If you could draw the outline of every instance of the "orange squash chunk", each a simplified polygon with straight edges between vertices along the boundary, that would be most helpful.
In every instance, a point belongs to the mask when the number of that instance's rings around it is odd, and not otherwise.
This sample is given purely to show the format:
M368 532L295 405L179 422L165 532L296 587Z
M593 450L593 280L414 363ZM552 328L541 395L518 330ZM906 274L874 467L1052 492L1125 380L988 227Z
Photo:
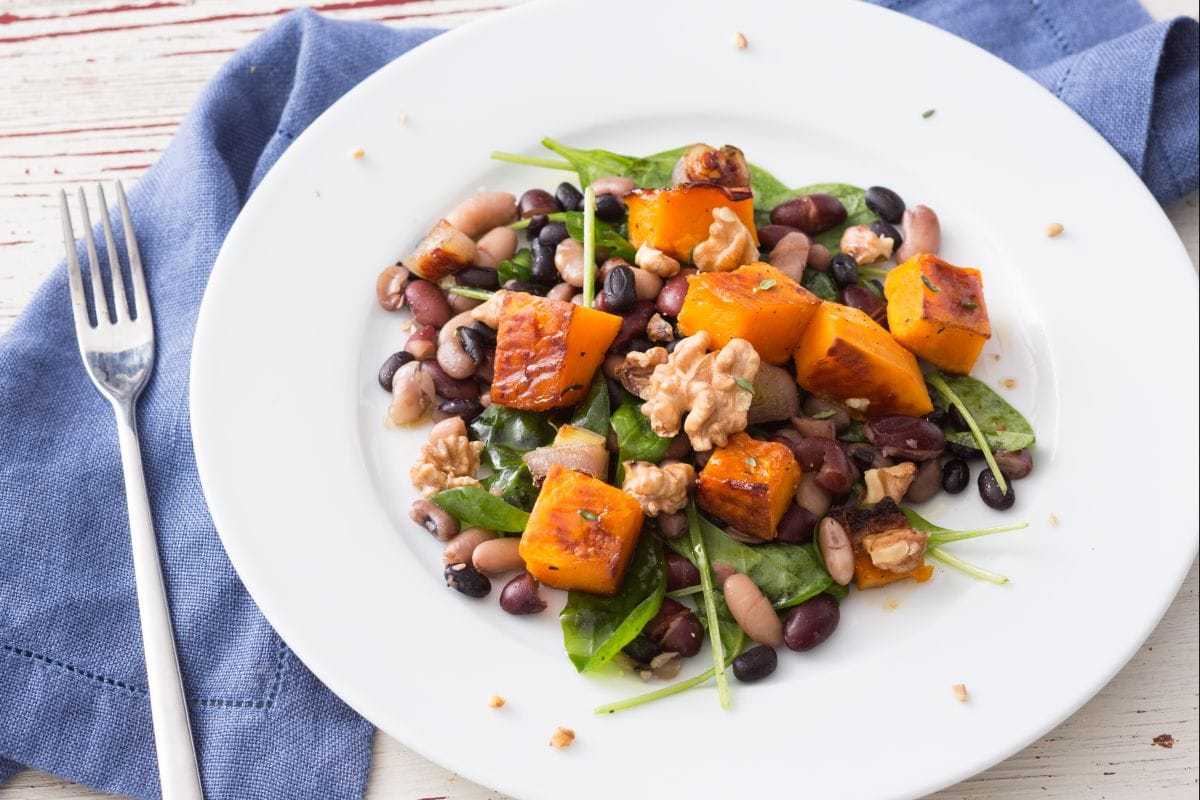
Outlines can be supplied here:
M875 566L866 550L859 544L854 550L854 577L856 588L860 590L876 588L908 578L912 578L919 583L927 582L932 576L934 568L924 561L910 572L904 573L897 573L883 570Z
M636 248L645 243L682 262L688 262L693 248L708 238L709 228L713 221L712 209L723 206L732 209L745 224L757 245L757 233L753 216L753 199L748 190L734 190L711 184L684 184L669 188L635 190L623 197L628 209L628 231L631 244Z
M678 318L678 328L685 336L704 330L712 335L717 345L722 347L735 337L749 341L763 360L776 365L785 363L791 356L809 322L821 303L820 299L775 268L761 261L727 272L699 273L688 278L688 291Z
M884 289L888 302L887 310L889 327L894 338L912 352L945 371L961 374L969 373L991 333L980 271L975 269L956 267L930 254L918 254L893 269L886 277Z
M598 479L556 464L550 468L521 539L519 551L530 574L546 585L565 590L578 590L600 595L614 595L621 584L625 570L636 547L643 523L643 511L637 500L631 495Z
M891 335L862 311L836 303L823 302L814 315L795 352L797 381L804 389L818 395L839 400L862 397L870 401L864 413L871 417L892 414L920 416L932 411L932 404L915 357L897 343Z
M718 517L740 531L765 541L776 538L776 527L790 504L801 479L801 470L790 448L783 444L756 440L742 431L730 437L726 446L714 449L698 480L697 501L700 508Z
M575 405L580 402L590 387L596 370L620 329L621 317L566 302L553 300L521 292L507 292L503 302L497 338L493 380L490 394L492 402L508 407L536 411Z

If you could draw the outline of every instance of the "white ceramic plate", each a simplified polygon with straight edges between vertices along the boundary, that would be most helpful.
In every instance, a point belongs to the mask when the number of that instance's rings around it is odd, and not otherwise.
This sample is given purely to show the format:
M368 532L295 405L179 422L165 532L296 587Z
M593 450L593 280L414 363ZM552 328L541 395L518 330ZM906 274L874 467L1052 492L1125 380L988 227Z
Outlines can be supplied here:
M1185 253L1159 207L1115 152L1080 119L1030 80L970 45L911 19L859 3L610 2L602 7L563 1L518 8L445 35L378 72L313 124L265 179L234 226L213 272L197 330L191 395L196 454L212 513L234 565L271 622L320 679L375 724L440 764L524 800L629 797L773 797L789 791L822 798L908 798L954 783L1008 756L1074 712L1121 667L1164 612L1197 548L1197 282ZM374 306L373 280L453 204L478 188L552 186L563 174L499 165L486 157L494 149L535 153L546 134L570 143L645 154L692 141L732 142L791 186L828 181L886 185L940 212L948 260L983 267L995 333L976 371L1028 415L1038 431L1037 468L1007 515L989 512L971 490L930 504L928 516L957 528L1028 519L1028 532L958 544L953 551L1013 577L1003 588L939 569L933 582L851 595L835 638L812 654L781 653L779 672L759 686L733 685L733 709L722 712L711 685L629 713L595 717L593 706L645 690L640 680L578 677L562 652L554 607L538 619L507 617L494 601L472 602L444 588L439 545L407 520L408 466L424 434L383 429L387 396L375 383L378 364L402 343L401 319ZM579 734L569 752L552 750L546 740L560 724ZM956 703L950 686L966 683L971 702ZM487 709L492 692L510 700L502 712ZM1065 224L1063 236L1046 238L1051 220ZM739 51L730 42L740 29L751 45Z

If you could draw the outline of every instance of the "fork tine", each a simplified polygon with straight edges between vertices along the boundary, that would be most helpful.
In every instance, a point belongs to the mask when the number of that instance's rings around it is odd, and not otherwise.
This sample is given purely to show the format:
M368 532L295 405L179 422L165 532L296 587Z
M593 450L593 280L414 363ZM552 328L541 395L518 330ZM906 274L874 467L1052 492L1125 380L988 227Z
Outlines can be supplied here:
M139 322L144 319L149 323L151 319L150 301L142 264L135 234L133 229L132 220L122 183L117 180L116 185L119 205L125 237L127 253L130 265L131 277L133 284L132 292L136 308L136 318Z
M60 190L60 201L64 240L73 313L78 336L82 336L84 330L91 327L84 288L77 253L77 246L72 226L68 201L64 190Z
M87 253L89 261L89 267L92 297L96 314L97 328L111 323L105 290L101 277L98 257L85 195L81 186L78 193Z
M113 315L116 322L129 321L130 315L119 259L111 226L105 194L101 184L97 184L96 190L100 209L102 214L102 226L105 237L112 282L115 309Z

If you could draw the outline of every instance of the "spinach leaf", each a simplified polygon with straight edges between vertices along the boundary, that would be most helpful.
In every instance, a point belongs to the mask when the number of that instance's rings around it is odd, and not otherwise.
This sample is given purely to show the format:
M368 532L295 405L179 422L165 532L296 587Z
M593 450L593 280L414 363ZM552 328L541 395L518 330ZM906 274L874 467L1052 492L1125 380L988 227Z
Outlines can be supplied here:
M512 258L501 261L497 268L498 278L501 285L510 280L528 281L532 280L532 252L527 248L521 248Z
M860 421L851 421L850 425L842 432L837 437L840 441L848 443L867 443L868 441L864 432L864 423Z
M944 376L940 376L967 408L980 428L988 444L994 450L1013 451L1028 448L1035 443L1034 430L1027 420L992 389L980 381L969 376ZM947 440L969 447L978 447L970 431L947 434ZM946 409L951 404L943 394L939 392L936 402L940 408Z
M575 168L582 186L586 186L599 178L607 176L621 176L631 178L639 187L657 187L670 185L673 167L687 146L682 147L643 157L624 155L601 149L584 150L567 146L547 137L542 140L543 146L561 155Z
M630 399L633 395L629 395L624 402L612 416L611 425L617 437L619 451L618 456L617 481L619 485L623 477L623 464L627 461L648 461L654 463L661 461L672 439L659 436L652 430L650 420L641 411L641 403Z
M482 461L498 471L522 465L521 457L524 453L552 442L556 432L545 415L535 412L516 410L493 404L471 423L470 429L475 438L484 443Z
M776 608L789 608L830 589L835 585L809 545L800 546L770 543L753 546L743 544L732 539L721 529L701 516L700 529L710 563L723 562L732 564L738 571L747 574ZM686 545L679 539L668 543L677 552L695 562Z
M567 603L560 616L565 648L570 659L580 673L590 671L608 662L626 645L633 640L658 612L665 594L666 582L665 561L657 538L644 532L640 537L636 551L629 564L619 593L612 597L603 597L579 591L569 591Z
M495 472L480 481L484 488L509 503L525 511L531 511L539 493L539 488L534 484L531 473L526 465L522 462Z
M444 490L433 495L430 499L466 526L477 526L493 531L515 533L523 532L528 521L529 514L482 489L474 486L466 486Z
M811 269L805 269L801 281L802 286L822 300L833 302L840 302L840 293L833 279L826 273Z
M610 428L610 401L608 389L603 372L598 370L588 395L577 408L570 424L593 432L602 436L607 436Z
M613 226L600 220L596 220L594 231L595 247L600 248L607 248L612 256L623 258L631 262L635 259L636 252L630 242ZM568 233L573 239L582 242L584 238L583 212L565 212L564 219Z

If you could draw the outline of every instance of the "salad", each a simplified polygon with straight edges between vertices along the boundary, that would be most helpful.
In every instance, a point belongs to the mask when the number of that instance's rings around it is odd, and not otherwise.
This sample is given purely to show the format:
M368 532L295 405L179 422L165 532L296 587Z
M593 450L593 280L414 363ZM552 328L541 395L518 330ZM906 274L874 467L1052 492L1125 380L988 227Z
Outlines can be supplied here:
M991 334L982 273L941 260L938 214L925 205L908 206L892 189L832 183L791 189L730 146L693 145L643 157L569 147L546 138L553 159L494 152L497 160L577 174L551 191L480 192L452 209L401 262L382 270L375 289L384 310L411 310L409 339L379 370L379 384L392 395L387 424L402 427L436 419L410 475L420 493L410 517L444 544L445 579L460 595L485 598L500 577L499 606L512 615L545 613L544 586L567 591L559 612L567 657L584 674L613 664L648 679L672 680L708 641L713 666L694 677L597 710L611 714L715 679L722 705L729 705L728 670L743 683L763 679L775 671L779 649L808 652L836 633L843 597L903 580L930 581L933 560L995 584L1008 579L952 555L952 542L1025 528L1024 523L959 532L938 526L912 509L940 492L962 494L975 476L980 500L998 511L1014 506L1014 482L1032 472L1032 426L996 392L969 375Z

